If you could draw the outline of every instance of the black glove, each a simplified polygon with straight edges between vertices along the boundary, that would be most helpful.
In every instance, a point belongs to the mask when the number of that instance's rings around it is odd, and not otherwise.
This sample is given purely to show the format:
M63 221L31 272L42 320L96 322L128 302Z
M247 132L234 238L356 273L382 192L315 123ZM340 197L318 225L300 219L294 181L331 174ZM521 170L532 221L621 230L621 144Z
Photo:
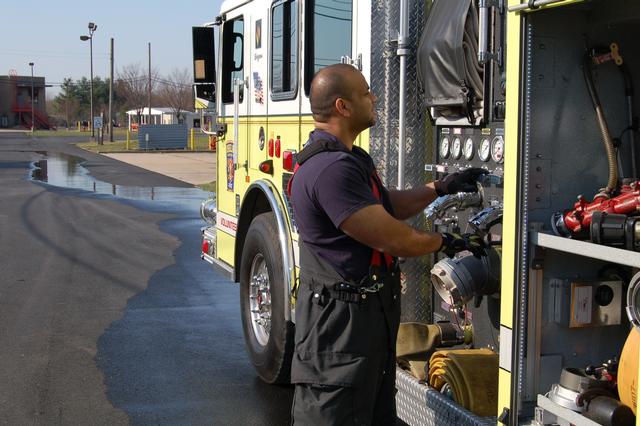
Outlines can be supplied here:
M468 168L462 171L450 174L441 179L434 182L435 189L438 196L442 196L462 192L476 192L478 191L476 182L480 177L489 173L487 170L480 168Z
M442 245L439 251L451 258L457 253L466 250L470 251L475 257L479 258L487 255L486 250L488 246L482 237L476 234L456 234L442 233Z

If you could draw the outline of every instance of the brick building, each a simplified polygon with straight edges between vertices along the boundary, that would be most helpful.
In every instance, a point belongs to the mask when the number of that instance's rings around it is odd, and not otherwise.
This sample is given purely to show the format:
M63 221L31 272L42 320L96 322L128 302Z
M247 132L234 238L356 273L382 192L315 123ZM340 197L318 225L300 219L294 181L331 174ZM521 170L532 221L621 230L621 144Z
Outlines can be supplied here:
M31 128L32 118L31 101L32 79L30 76L6 75L0 77L0 127L7 128L20 127L27 128ZM45 81L45 77L34 77L33 81L35 128L48 128L49 126L46 111L46 104Z

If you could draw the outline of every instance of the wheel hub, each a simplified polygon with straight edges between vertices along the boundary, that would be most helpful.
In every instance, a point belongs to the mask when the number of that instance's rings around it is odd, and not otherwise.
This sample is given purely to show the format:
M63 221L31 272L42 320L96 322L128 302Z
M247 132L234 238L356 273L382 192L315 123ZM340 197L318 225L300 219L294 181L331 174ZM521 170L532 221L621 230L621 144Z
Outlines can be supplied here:
M249 295L249 305L251 317L251 322L254 334L259 344L265 346L268 342L271 324L271 299L269 273L264 256L259 253L253 259L250 272Z

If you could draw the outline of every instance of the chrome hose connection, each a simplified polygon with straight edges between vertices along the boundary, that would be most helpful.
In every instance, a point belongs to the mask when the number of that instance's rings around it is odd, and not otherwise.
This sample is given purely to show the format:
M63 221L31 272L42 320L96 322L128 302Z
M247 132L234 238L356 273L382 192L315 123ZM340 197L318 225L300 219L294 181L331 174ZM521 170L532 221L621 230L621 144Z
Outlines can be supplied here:
M425 218L427 220L441 219L448 210L455 208L457 211L464 210L471 207L480 207L483 203L483 198L481 192L459 192L461 193L451 194L438 198L433 202L424 210Z
M203 220L211 225L215 225L216 223L217 207L217 203L215 199L211 198L202 202L200 209L200 215Z
M500 202L493 205L482 210L469 220L469 224L473 227L476 232L483 234L487 234L492 227L497 224L502 222L503 212L503 203Z
M436 263L430 272L432 284L440 297L455 306L462 306L475 297L494 294L500 291L501 250L491 246L487 251L487 255L478 258L469 253L465 253L455 258L445 258Z

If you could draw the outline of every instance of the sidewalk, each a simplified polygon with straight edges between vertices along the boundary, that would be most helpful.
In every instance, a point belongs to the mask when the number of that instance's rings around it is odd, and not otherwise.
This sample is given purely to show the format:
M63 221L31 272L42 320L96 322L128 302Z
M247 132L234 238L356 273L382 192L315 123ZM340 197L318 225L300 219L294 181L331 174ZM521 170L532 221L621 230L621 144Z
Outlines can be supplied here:
M115 153L111 154L103 153L102 155L145 169L161 174L195 185L208 183L216 180L216 152L177 152L175 153L167 152L156 153L150 152L147 153Z

